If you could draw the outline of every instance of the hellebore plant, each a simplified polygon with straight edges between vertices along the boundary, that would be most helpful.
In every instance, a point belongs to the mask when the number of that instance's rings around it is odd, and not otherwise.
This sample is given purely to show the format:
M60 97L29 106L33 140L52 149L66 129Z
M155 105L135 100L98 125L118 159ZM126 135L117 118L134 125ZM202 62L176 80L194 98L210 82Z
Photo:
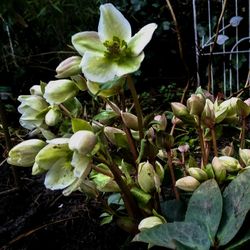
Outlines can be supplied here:
M58 79L32 86L29 95L21 95L18 99L21 103L17 110L21 113L20 123L24 128L30 130L30 136L38 135L39 139L29 139L18 144L11 149L7 160L9 164L22 167L32 167L32 175L45 173L45 187L52 190L61 190L65 196L75 191L79 191L92 198L101 200L105 205L101 224L110 223L113 219L125 230L134 234L139 233L135 239L141 241L173 249L207 249L211 246L223 246L229 243L237 233L242 224L249 209L249 195L244 196L244 190L250 189L250 183L244 181L249 178L250 158L250 150L246 147L249 143L246 139L246 122L250 112L249 100L243 101L237 96L221 102L200 88L188 98L186 105L176 102L171 103L173 118L171 124L165 114L149 114L144 119L137 94L130 74L138 70L144 58L143 49L151 39L157 25L152 23L145 26L132 37L130 24L120 12L111 4L105 4L100 7L100 18L97 32L88 31L75 34L72 38L72 44L79 54L66 59L57 66L56 70ZM97 114L90 114L79 100L77 95L83 91L88 91L100 105ZM234 140L222 145L218 143L223 130L229 127L234 129ZM132 106L126 105L124 90L126 84L130 90L133 101ZM231 234L225 225L236 228ZM232 209L238 209L239 213L233 214ZM241 132L238 139L237 136L238 126ZM248 235L243 240L249 240Z

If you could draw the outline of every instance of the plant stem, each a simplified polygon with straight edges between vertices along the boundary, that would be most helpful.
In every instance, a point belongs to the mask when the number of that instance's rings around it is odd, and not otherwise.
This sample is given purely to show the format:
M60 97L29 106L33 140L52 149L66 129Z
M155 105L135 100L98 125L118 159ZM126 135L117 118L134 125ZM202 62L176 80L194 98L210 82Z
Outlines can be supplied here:
M200 167L205 167L206 163L206 155L204 143L203 132L201 125L201 117L199 116L197 116L198 122L198 126L197 128L200 144L202 157L201 162L202 162L202 166Z
M246 119L244 116L242 119L242 124L240 138L240 148L243 149L245 148L245 141L246 127Z
M175 185L176 183L176 181L173 167L172 158L171 151L172 150L168 149L165 151L166 157L167 155L167 160L170 172L171 180L172 180L172 184L176 200L180 200L180 196L178 191Z
M128 74L127 79L128 86L132 95L136 111L138 120L138 127L140 140L142 140L144 136L143 127L143 117L142 112L137 95L136 89L135 89L133 81L130 75L129 76Z
M11 138L9 133L8 124L5 113L4 103L2 101L0 97L0 119L3 129L4 136L7 150L9 152L11 150L12 146ZM14 180L14 183L15 187L20 188L20 179L19 177L15 166L11 165L12 172Z
M213 127L209 130L211 130L212 142L213 144L214 156L218 157L218 151L216 139L215 127Z

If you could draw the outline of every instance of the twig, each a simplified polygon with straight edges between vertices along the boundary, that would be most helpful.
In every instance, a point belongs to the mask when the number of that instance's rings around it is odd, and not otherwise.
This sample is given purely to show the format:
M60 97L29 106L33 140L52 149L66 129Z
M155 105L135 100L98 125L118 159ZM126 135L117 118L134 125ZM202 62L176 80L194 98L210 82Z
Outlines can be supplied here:
M13 188L11 189L10 189L0 192L0 195L3 195L8 194L14 192L18 190L18 188Z

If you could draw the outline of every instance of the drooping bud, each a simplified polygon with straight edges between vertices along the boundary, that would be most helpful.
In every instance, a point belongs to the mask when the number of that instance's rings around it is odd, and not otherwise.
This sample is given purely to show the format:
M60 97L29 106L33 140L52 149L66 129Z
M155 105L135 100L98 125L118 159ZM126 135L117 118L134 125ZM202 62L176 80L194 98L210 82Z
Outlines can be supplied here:
M7 160L8 163L15 166L30 167L34 164L35 160L35 158L38 153L46 144L44 141L37 139L31 139L22 142L13 147L9 152Z
M189 168L188 171L189 174L196 179L201 182L207 180L208 178L208 177L207 173L203 170L199 168Z
M82 57L78 56L72 56L62 61L57 67L56 69L57 75L54 77L59 78L68 78L68 77L76 75L81 73L81 69L80 65Z
M192 94L190 98L188 98L187 102L187 106L189 110L191 115L199 115L197 116L201 115L202 112L205 106L205 98L200 94Z
M146 162L140 163L138 169L138 181L139 185L142 189L144 191L147 193L150 193L154 191L155 189L155 181L154 177L156 174L156 173L152 164L151 165L148 161Z
M45 86L45 90L44 97L48 103L49 102L51 104L60 104L76 96L79 90L74 81L65 79L60 80L51 81Z
M86 130L81 130L79 131L78 131L72 135L69 141L69 146L70 150L75 151L76 151L80 154L85 155L89 154L94 148L97 142L97 138L95 134L93 132Z
M139 223L138 228L141 232L142 231L146 229L151 228L153 227L164 223L159 217L155 216L152 216L145 218Z
M182 120L184 123L191 124L191 125L196 123L195 122L194 117L191 115L190 114L186 106L180 103L176 102L172 102L171 105L172 110L174 115L178 118Z
M159 177L161 184L164 178L164 171L165 173L163 166L159 163L161 162L156 161L155 164L155 170L157 174Z
M214 157L212 161L212 166L214 171L215 177L218 183L221 184L226 178L226 170L225 165L224 167L218 157Z
M241 169L241 165L240 165L238 160L232 157L228 156L220 156L219 159L220 160L222 165L226 168L226 171L230 173L233 172L239 171Z
M250 106L246 105L248 104L244 102L240 99L238 99L236 105L236 111L239 116L244 118L248 116L249 116L250 112Z
M250 166L250 149L239 149L239 153L240 157L246 166Z
M126 112L121 112L121 117L123 121L127 128L128 127L129 129L136 130L137 132L138 128L138 120L137 116L136 116L133 114Z
M49 126L54 126L58 124L62 119L62 114L60 110L56 107L52 107L47 113L45 116L45 123Z
M167 126L167 120L165 114L161 114L163 115L158 115L154 117L154 121L157 122L153 124L152 127L158 131L160 130L161 131L165 131Z
M200 182L195 178L191 176L186 176L177 180L175 186L182 190L192 192L197 189L200 184Z

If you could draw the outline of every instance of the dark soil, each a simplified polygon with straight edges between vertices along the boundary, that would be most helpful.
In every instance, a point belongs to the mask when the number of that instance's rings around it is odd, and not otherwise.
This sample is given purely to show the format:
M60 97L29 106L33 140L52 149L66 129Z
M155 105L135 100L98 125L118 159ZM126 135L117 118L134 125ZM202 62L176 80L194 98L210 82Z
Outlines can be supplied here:
M100 204L97 201L89 200L81 193L74 192L70 197L64 197L61 193L48 190L43 186L43 176L38 178L30 175L30 168L24 169L18 168L22 183L22 190L17 190L13 189L13 182L10 168L7 164L3 164L0 168L0 250L37 250L41 249L46 250L52 249L61 250L67 250L84 249L88 250L107 249L134 249L138 250L143 249L147 249L146 244L140 243L131 243L132 236L122 230L114 223L108 225L100 226L100 222L99 215L102 213Z

